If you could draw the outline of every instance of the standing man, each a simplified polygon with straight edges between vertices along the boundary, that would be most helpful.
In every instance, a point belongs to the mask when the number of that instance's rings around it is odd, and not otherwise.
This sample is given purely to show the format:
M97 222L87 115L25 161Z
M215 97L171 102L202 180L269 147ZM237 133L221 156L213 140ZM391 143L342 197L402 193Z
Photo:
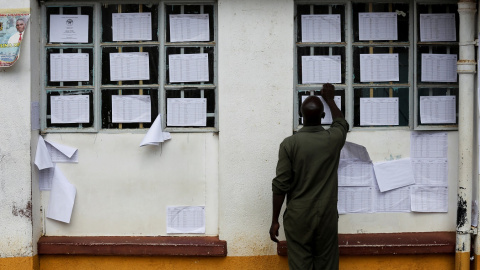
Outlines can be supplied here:
M340 110L334 102L334 85L325 83L320 93L331 110L333 122L327 131L321 125L321 119L325 117L323 104L318 97L310 96L303 102L301 109L304 125L297 133L283 140L280 145L276 176L272 181L273 201L273 213L270 234L272 241L278 242L277 238L280 225L278 220L285 197L287 197L287 208L283 217L288 250L288 260L290 269L306 270L313 269L329 270L338 269L339 256L338 245L338 215L337 208L338 186L338 176L337 172L341 150L345 142L349 126Z
M9 44L14 44L19 43L22 41L24 30L25 32L25 21L23 18L19 18L16 22L16 26L17 32L10 37L8 41Z

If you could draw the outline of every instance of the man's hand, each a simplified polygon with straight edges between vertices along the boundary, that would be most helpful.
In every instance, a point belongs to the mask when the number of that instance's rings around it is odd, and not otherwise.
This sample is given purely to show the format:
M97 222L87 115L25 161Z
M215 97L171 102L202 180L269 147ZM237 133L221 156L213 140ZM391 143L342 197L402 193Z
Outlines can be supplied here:
M335 89L333 85L329 83L327 83L323 85L323 87L321 91L321 95L324 99L325 101L332 100L334 99Z
M277 238L279 234L279 231L280 225L277 220L277 222L272 222L271 226L270 231L269 230L271 240L277 243L280 241Z

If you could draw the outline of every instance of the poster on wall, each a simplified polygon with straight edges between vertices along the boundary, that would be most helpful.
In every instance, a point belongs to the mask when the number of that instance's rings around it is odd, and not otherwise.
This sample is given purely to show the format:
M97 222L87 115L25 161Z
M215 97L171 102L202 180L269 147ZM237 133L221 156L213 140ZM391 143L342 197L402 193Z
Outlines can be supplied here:
M28 9L0 9L0 67L9 67L13 65L18 59L20 55L20 50L22 42L25 38L24 35L28 22L30 15Z

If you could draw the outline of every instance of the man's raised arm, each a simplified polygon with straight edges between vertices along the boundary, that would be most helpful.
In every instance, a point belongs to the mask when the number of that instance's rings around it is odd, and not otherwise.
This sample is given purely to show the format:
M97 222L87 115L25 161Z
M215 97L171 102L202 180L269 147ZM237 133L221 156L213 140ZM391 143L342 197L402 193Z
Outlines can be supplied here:
M321 95L329 107L331 111L332 117L332 119L340 118L344 118L344 116L340 109L339 109L334 101L334 95L335 89L333 85L329 83L325 83L327 84L324 84L322 89L321 91Z

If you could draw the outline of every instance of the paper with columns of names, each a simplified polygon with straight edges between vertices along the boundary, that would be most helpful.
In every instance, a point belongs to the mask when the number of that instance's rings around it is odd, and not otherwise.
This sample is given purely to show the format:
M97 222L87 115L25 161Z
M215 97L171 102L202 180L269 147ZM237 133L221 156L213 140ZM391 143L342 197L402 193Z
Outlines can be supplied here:
M206 98L167 98L167 126L206 126Z
M420 115L421 123L424 124L439 123L443 124L452 123L456 123L456 96L420 96Z
M205 206L167 206L167 234L182 233L192 233L205 234Z
M411 137L411 158L447 158L447 152L448 148L447 139L447 132L412 132Z
M338 187L338 202L337 206L339 214L352 213L369 213L373 212L373 198L374 187Z
M374 82L395 81L399 81L399 62L397 53L390 54L360 54L360 82Z
M438 158L434 159L430 158L415 158L411 160L414 173L415 181L417 185L442 186L447 186L448 167L448 163L447 158Z
M170 22L170 42L180 42L203 41L209 41L210 37L209 30L209 14L169 14Z
M324 108L325 116L322 120L322 124L331 124L333 121L331 111L329 107L326 103L324 99L319 95L316 96L319 97L323 104ZM341 110L341 96L335 96L334 99L334 101L338 108ZM309 95L304 95L306 96L302 96L302 104L308 96ZM303 116L302 118L302 124L303 122Z
M76 148L71 147L56 143L46 141L40 136L38 140L37 145L35 160L34 162L39 170L39 186L40 190L48 190L51 188L55 164L56 163L74 163L78 162L78 152Z
M358 13L359 21L359 40L398 40L397 27L397 12L369 12L367 13Z
M331 56L302 56L302 84L323 83L341 83L341 56L337 55Z
M65 95L61 96L50 96L51 110L51 123L88 123L90 118L89 103L89 95Z
M339 163L338 172L338 186L371 186L374 182L375 178L374 173L373 166L371 162L365 162L357 160L343 160L341 159Z
M379 189L375 189L374 195L375 197L374 202L375 200L374 207L374 212L411 212L411 198L410 194L411 186L407 187L404 187L381 193Z
M142 80L150 80L149 63L149 52L129 52L127 53L109 53L110 65L110 80L113 81Z
M54 82L57 81L89 81L89 74L90 70L89 65L89 53L53 53L50 56L50 81Z
M455 13L438 13L436 14L420 14L420 39L423 43L423 41L456 41L456 30Z
M55 167L54 172L48 207L46 217L52 219L66 223L70 223L72 213L75 199L76 195L76 189L67 179L58 167Z
M149 95L112 95L112 123L151 123L151 99Z
M346 141L341 151L340 156L340 160L356 160L362 162L372 162L369 155L367 150L364 146L350 142Z
M144 12L140 13L112 13L112 37L113 41L139 41L152 40L152 20L150 12Z
M88 43L88 39L89 35L88 30L88 23L89 15L72 15L62 14L58 15L52 14L50 16L50 26L49 39L50 43Z
M301 24L302 42L341 42L341 16L338 14L332 14L330 15L301 15Z
M162 121L161 114L159 114L150 128L146 134L140 145L140 146L151 145L157 145L157 147L160 143L165 141L171 139L171 134L168 132L163 132L162 127Z
M399 118L398 111L399 101L397 97L393 97L391 98L360 98L360 125L364 126L373 125L399 125Z
M415 180L413 170L411 163L410 158L406 158L404 159L374 163L375 178L376 176L378 186L381 192L389 191L390 190L415 184Z
M169 55L169 82L204 82L209 80L208 59L208 53L201 53L199 54L173 54Z
M411 190L411 210L415 212L448 212L448 187L444 186L413 186Z
M422 54L422 58L421 79L422 82L457 82L457 54Z

